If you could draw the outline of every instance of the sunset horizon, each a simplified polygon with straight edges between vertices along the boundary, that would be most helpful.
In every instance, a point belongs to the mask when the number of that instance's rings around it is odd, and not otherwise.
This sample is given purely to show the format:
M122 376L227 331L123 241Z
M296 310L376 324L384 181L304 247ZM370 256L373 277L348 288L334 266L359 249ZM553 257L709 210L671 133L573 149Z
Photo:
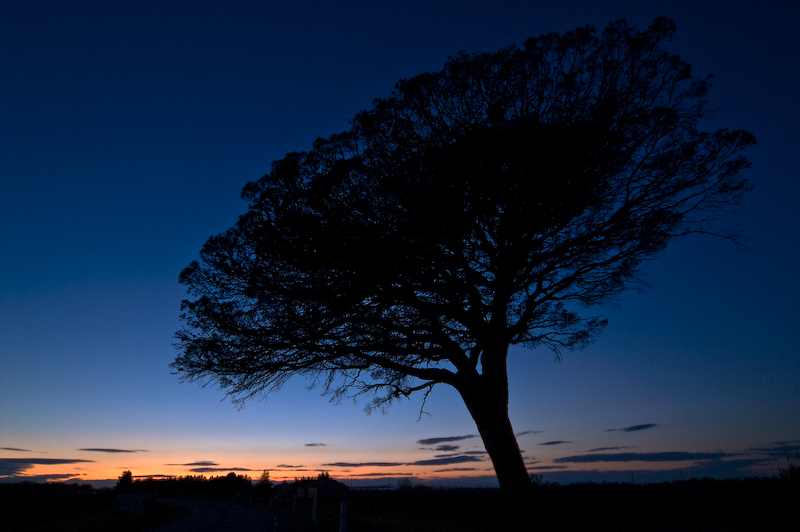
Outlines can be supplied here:
M800 447L799 217L800 109L795 89L800 85L800 2L581 1L443 1L395 3L309 1L295 4L243 0L232 2L65 2L45 0L0 4L0 372L0 483L61 482L112 488L125 470L136 479L245 474L255 482L265 470L274 484L325 473L349 486L499 487L496 474L465 400L454 387L440 383L368 413L370 393L325 394L326 372L294 377L238 405L228 381L202 377L191 383L175 366L187 312L181 301L195 298L178 279L212 235L224 234L249 208L240 193L289 153L312 150L315 140L349 130L357 113L392 95L398 81L438 70L456 53L491 53L540 35L593 25L599 36L610 22L623 20L642 31L663 15L674 20L678 30L663 46L690 64L697 80L713 74L707 98L715 113L697 127L752 132L758 142L746 151L752 165L741 172L752 185L735 211L719 216L732 231L741 231L741 242L709 233L678 236L662 252L642 259L642 273L616 301L586 308L571 300L584 318L608 318L605 330L559 350L511 345L508 358L508 415L528 474L561 484L594 482L649 483L708 478L772 477Z

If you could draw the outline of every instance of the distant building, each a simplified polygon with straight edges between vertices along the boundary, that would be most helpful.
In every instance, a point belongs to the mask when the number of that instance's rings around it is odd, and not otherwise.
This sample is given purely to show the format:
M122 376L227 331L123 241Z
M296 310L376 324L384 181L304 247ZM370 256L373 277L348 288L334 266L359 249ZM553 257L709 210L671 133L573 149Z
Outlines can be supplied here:
M315 480L301 480L295 483L297 487L296 496L299 498L327 497L335 497L349 494L349 487L338 481L331 479L317 479Z

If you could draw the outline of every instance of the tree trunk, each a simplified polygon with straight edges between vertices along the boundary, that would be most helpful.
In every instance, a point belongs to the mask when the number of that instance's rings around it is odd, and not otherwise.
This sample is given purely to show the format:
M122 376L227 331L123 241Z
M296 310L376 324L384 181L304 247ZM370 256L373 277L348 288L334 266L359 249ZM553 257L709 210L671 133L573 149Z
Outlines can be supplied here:
M484 357L483 373L471 372L467 375L460 371L457 388L475 422L494 467L501 489L508 504L510 517L516 522L521 516L521 512L529 505L532 485L508 416L508 385L505 355L495 358L493 368Z
M516 495L522 493L526 493L530 490L531 484L514 432L508 417L508 407L507 400L500 401L492 397L494 391L480 388L466 392L459 390L472 417L476 424L486 449L493 464L502 491L508 495Z
M507 522L504 529L511 530L521 530L530 519L532 485L519 449L508 415L507 380L501 386L498 382L488 383L485 375L475 375L471 378L470 383L457 387L478 429L495 470L505 502Z

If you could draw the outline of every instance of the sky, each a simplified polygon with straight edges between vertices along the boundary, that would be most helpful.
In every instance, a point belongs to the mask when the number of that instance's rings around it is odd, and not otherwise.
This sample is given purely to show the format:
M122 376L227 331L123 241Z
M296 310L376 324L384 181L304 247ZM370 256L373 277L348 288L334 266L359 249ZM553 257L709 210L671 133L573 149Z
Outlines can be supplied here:
M497 486L475 426L456 392L441 385L426 399L416 395L383 413L364 414L365 402L332 404L310 380L294 379L266 399L236 409L218 388L180 383L169 370L184 292L177 275L193 260L208 237L224 231L246 210L240 188L268 171L272 161L348 127L348 120L378 97L388 96L397 80L437 69L456 51L491 52L529 37L622 19L643 29L659 14L674 18L679 30L668 47L691 63L697 75L715 74L709 101L719 109L709 128L747 129L758 137L747 175L755 187L730 221L745 232L747 248L709 237L679 239L643 270L652 288L626 295L620 305L599 310L611 323L597 342L583 351L565 353L560 362L547 350L511 349L509 414L530 472L554 482L617 481L651 482L696 477L773 476L788 453L800 450L800 288L799 263L800 73L800 4L793 1L436 1L85 1L5 0L0 3L0 481L62 481L109 485L127 468L135 477L238 473L256 478L266 469L275 481L326 472L352 485L387 485L404 478L434 486Z

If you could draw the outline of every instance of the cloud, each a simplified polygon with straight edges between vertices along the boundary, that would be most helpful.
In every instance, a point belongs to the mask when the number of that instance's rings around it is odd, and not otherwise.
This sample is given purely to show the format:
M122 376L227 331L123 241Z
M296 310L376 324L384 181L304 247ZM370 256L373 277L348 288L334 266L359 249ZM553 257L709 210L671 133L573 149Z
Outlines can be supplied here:
M800 451L800 440L787 441L775 442L765 447L755 448L750 448L750 451L762 452L772 454L785 455L792 452Z
M327 446L327 444L321 443L308 443L304 445L307 447L316 447Z
M408 473L386 472L378 472L374 473L368 473L349 475L355 477L370 477L389 478L401 476L414 476L414 473Z
M651 423L649 424L643 424L631 426L623 428L611 429L607 429L606 432L612 431L633 432L649 429L659 425Z
M567 468L567 466L536 466L531 469L538 471L549 470L562 470Z
M283 464L279 464L275 467L280 468L286 468L291 469L302 468L305 466L303 465L293 465Z
M358 463L340 462L335 463L327 463L321 465L328 467L340 467L344 468L357 467L394 467L406 465L402 463L386 462L374 462Z
M1 447L0 450L12 451L17 452L32 452L32 451L25 449L10 447Z
M638 483L652 483L705 478L713 478L720 479L749 477L753 476L753 472L748 470L749 467L769 463L769 459L760 461L747 459L741 460L729 460L708 460L699 462L693 466L657 470L637 469L633 471L634 475L632 478L630 469L601 471L595 470L565 470L541 471L545 481L566 484L576 482L613 482L630 483L633 479ZM530 468L535 470L540 468Z
M581 463L604 462L631 462L635 461L656 462L688 461L699 460L719 460L724 457L735 456L725 453L699 453L677 452L661 452L659 453L628 453L606 454L582 455L570 456L558 458L552 461L559 463Z
M612 450L618 450L630 448L631 447L625 446L618 446L616 447L605 447L590 449L588 452L607 451Z
M0 477L5 476L10 476L15 475L30 468L34 465L59 465L94 462L93 460L75 459L39 458L0 458Z
M557 441L551 441L538 444L541 445L549 445L547 446L556 445L571 443L573 442L569 441L555 440Z
M450 472L471 471L475 471L478 469L474 468L447 468L449 469L444 469L434 470L433 472L437 473Z
M31 475L22 475L16 476L0 477L0 482L5 483L33 482L35 483L58 482L67 482L71 481L77 483L86 483L86 480L81 478L73 472L69 474L53 474Z
M515 434L516 437L525 436L523 435L538 434L543 432L545 431L539 430L530 430L521 432Z
M245 471L245 472L254 471L246 468L234 467L226 468L218 467L201 467L189 469L191 472L198 473L224 472Z
M444 452L450 452L458 450L461 447L457 445L439 445L434 449L435 451Z
M128 453L149 452L145 450L132 450L109 448L84 448L80 449L76 449L79 451L90 452L115 453Z
M416 443L424 445L434 445L442 443L446 443L465 440L466 439L470 439L476 437L475 435L466 435L464 436L441 437L435 438L431 438L419 440Z
M426 460L422 460L407 464L407 465L426 466L431 466L446 465L469 462L481 462L483 460L474 456L467 456L462 455L445 458L442 458Z
M442 476L437 478L424 480L424 485L435 487L448 488L446 487L463 488L469 487L472 488L498 488L499 486L496 475L491 474L482 476L464 475L452 475Z
M211 461L198 461L189 463L181 464L164 464L167 466L179 466L183 467L204 466L218 466L219 464L215 462Z

